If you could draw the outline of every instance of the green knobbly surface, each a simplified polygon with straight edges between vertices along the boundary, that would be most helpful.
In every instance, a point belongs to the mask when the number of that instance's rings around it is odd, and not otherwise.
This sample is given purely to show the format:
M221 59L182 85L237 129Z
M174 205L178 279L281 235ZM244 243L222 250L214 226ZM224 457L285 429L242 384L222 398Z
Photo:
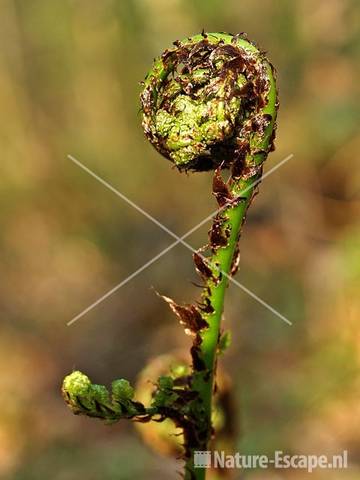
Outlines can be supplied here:
M239 152L239 146L245 142L255 150L261 151L263 135L258 135L255 126L250 123L256 117L259 98L265 96L269 86L269 70L271 66L264 55L252 44L243 37L224 34L210 33L187 38L180 42L174 42L174 47L165 51L162 56L156 59L152 69L145 79L143 91L141 97L143 113L143 126L148 139L159 152L169 159L181 170L204 170L211 169L223 162L227 165L232 162ZM273 129L274 118L270 117L266 120L258 120L265 129L269 125L269 134Z
M112 387L113 397L118 400L132 400L134 397L134 389L130 384L128 380L124 379L117 379L119 380L114 380L112 383Z
M208 83L194 81L194 76L186 75L186 81L199 86L195 97L180 94L174 98L169 111L160 107L155 116L155 128L159 135L165 139L164 144L169 151L170 157L179 168L188 164L198 157L207 155L209 151L209 145L215 144L231 137L236 120L241 114L241 100L238 96L231 98L228 102L224 101L227 88L226 77L222 79L214 78ZM162 94L171 98L172 83L168 83ZM244 77L238 77L237 86L242 87L245 83ZM204 75L204 80L208 78ZM182 79L180 75L180 83Z
M129 417L137 415L144 415L145 409L141 406L135 407L132 401L134 396L134 389L126 379L119 379L112 382L112 387L111 394L105 386L92 383L86 375L79 371L74 371L64 379L62 389L63 395L65 400L74 413L81 414L105 419L103 420L114 421L124 417Z

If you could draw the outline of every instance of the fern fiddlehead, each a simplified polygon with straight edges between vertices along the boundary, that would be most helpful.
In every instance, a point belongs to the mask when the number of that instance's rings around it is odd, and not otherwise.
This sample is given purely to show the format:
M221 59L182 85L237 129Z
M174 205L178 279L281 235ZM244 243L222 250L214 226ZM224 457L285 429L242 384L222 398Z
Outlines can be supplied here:
M205 469L195 469L193 462L193 451L207 450L212 434L211 416L213 395L216 381L216 364L219 351L226 342L221 330L225 294L229 279L237 271L239 259L239 237L246 213L261 178L263 164L268 154L273 148L278 102L273 68L263 53L243 35L231 35L223 33L203 33L177 42L156 59L144 82L141 97L144 132L154 147L181 171L203 171L214 170L213 192L219 207L210 230L208 244L193 254L196 269L203 282L201 298L196 304L178 305L171 299L163 297L193 340L191 349L192 371L183 382L171 375L160 378L149 408L133 400L133 389L124 379L114 382L112 396L104 387L93 385L81 372L75 372L64 379L63 392L65 399L74 412L102 418L111 422L125 417L141 421L170 418L183 430L186 466L184 478L188 480L200 480L205 478ZM222 171L227 169L231 172L226 182L223 178Z

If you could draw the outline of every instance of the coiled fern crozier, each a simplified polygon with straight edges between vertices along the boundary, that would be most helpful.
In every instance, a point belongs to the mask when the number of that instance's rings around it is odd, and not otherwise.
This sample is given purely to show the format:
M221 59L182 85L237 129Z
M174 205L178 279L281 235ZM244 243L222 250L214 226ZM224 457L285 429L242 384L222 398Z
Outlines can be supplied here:
M157 380L150 406L134 400L134 390L127 380L122 379L113 381L111 395L106 387L93 384L86 375L76 371L65 378L62 389L65 400L75 414L82 414L112 422L125 418L143 422L171 419L183 432L185 465L184 479L205 479L206 470L194 467L193 452L208 450L210 441L214 433L211 420L213 397L216 386L217 356L228 341L221 329L225 293L230 277L237 272L239 260L239 238L248 208L256 192L262 174L263 164L269 152L273 150L278 102L273 67L264 55L244 34L204 33L176 42L155 61L143 84L141 98L144 131L151 144L181 171L203 171L214 170L213 192L219 207L210 230L208 243L193 255L195 265L204 285L199 302L189 305L179 305L169 298L164 298L185 328L185 332L193 337L191 352L191 372L182 378L171 372ZM222 170L230 170L229 178L225 181L222 175Z

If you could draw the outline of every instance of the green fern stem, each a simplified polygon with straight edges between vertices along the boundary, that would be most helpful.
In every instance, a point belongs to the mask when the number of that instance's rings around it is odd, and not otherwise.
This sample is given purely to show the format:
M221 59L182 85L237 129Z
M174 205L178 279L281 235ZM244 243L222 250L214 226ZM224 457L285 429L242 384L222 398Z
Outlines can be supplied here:
M190 405L190 423L184 428L186 455L185 479L189 480L205 478L205 469L195 469L193 462L194 452L208 449L212 433L211 417L216 375L216 366L221 336L221 320L224 308L224 299L230 276L236 273L240 232L257 184L261 177L263 163L273 146L277 108L277 95L273 69L263 53L243 36L212 33L200 35L175 43L175 48L168 50L155 62L152 70L146 79L143 96L144 128L149 139L158 151L173 162L179 169L197 171L215 169L213 192L218 200L220 210L214 220L209 236L209 244L195 254L194 259L198 272L205 282L198 311L203 322L199 321L193 307L185 311L172 302L171 306L195 337L192 349L193 371L190 389L198 394ZM226 184L222 179L220 170L230 168L231 175ZM195 318L188 320L189 312L193 312Z
M113 381L111 394L104 386L92 384L88 377L80 372L74 372L64 379L62 390L65 400L74 413L100 418L110 423L123 418L144 422L169 418L183 431L185 468L184 479L189 480L205 480L206 469L194 468L194 451L208 450L213 436L212 415L216 376L217 358L225 343L221 325L226 291L230 279L237 271L239 256L239 238L246 214L261 179L263 164L272 148L275 135L278 102L273 68L263 53L243 35L204 33L177 42L156 59L144 82L141 97L144 132L152 145L181 171L215 171L213 179L213 193L219 206L209 233L209 243L194 254L195 268L204 282L200 300L196 304L179 305L169 298L164 298L185 328L185 332L194 338L191 349L192 365L191 374L171 373L159 378L149 407L134 399L135 391L125 379ZM222 174L227 170L231 172L226 182Z
M245 220L246 212L251 202L254 190L251 186L255 178L244 181L240 180L234 184L230 192L236 195L246 189L246 193L241 195L242 199L236 206L222 210L222 216L226 218L226 225L229 229L229 235L227 245L217 251L211 256L207 258L207 264L211 269L215 278L220 276L219 282L214 282L211 278L207 281L202 294L202 299L207 301L213 308L213 313L203 314L208 324L208 328L202 330L200 334L201 342L199 346L197 363L203 363L204 368L198 371L194 365L192 388L200 394L192 406L192 415L197 419L195 441L195 445L188 445L188 454L185 479L189 480L205 478L206 469L194 469L193 460L195 451L208 450L212 431L211 421L212 409L212 401L214 392L219 341L221 337L221 322L224 309L225 294L229 283L229 278L232 274L232 269L236 260L239 236L241 228Z

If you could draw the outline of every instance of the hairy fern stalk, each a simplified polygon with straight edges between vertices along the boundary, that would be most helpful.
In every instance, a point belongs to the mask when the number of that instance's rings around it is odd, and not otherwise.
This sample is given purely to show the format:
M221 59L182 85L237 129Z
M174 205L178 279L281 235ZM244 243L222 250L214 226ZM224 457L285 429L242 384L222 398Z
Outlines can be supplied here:
M228 337L222 332L221 325L226 289L230 278L237 272L239 260L239 239L247 210L253 199L262 174L263 164L274 144L278 103L273 67L262 52L242 34L204 33L177 41L158 58L143 83L141 98L144 131L151 144L181 171L194 172L214 170L212 190L219 208L209 232L208 243L193 255L196 269L203 282L201 297L195 304L178 305L173 299L163 297L193 340L191 351L192 364L189 371L171 371L157 380L149 405L136 401L133 387L124 379L113 381L111 394L105 386L92 384L88 377L80 372L74 372L64 379L62 391L66 401L74 413L103 419L110 423L125 418L142 422L172 420L183 433L184 479L189 480L205 479L206 469L195 468L193 460L195 451L208 450L215 431L212 424L213 399L216 388L217 357L228 341ZM230 172L225 182L222 173L225 169Z

